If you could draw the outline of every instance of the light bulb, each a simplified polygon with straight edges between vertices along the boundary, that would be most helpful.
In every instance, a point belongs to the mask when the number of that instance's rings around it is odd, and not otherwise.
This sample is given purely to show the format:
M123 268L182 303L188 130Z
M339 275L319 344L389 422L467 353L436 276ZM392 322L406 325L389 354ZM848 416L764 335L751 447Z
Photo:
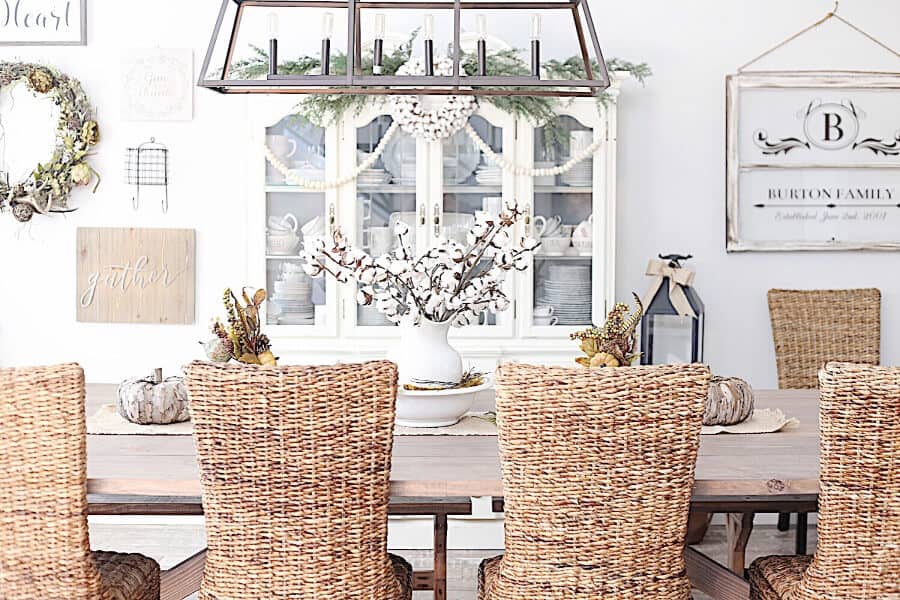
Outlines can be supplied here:
M386 26L386 19L385 14L381 13L375 15L375 37L378 39L383 39L384 37Z
M477 25L478 39L482 40L486 39L487 33L487 26L486 15L482 14L478 14L476 19Z
M542 22L542 17L538 14L534 14L532 17L531 32L531 36L532 40L539 40L541 36Z
M323 13L322 24L322 35L323 39L330 39L332 35L333 31L334 23L334 14L330 12Z
M267 15L267 27L269 35L269 39L277 39L279 32L279 18L277 14L272 12Z
M432 14L426 14L424 18L424 27L423 36L425 40L432 40L434 31L434 18Z

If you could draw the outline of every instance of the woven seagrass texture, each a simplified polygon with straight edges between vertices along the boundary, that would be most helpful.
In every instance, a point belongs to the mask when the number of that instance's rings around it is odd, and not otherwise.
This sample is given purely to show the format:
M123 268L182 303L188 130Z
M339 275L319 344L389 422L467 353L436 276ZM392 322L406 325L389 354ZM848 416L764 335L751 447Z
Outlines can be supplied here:
M383 360L359 365L347 364L325 367L287 367L267 368L194 362L185 370L201 475L208 550L200 595L201 600L274 599L348 599L409 600L411 596L411 569L405 561L387 554L387 515L397 376L396 366Z
M764 600L900 600L900 368L829 362L820 374L822 399L820 407L821 449L818 542L814 557L766 557L755 560L750 569L752 599Z
M497 373L497 415L505 501L505 556L482 563L478 596L483 600L599 600L687 600L691 595L683 554L700 431L710 377L707 367L697 365L594 369L576 369L504 364Z
M815 389L818 383L817 372L827 361L844 361L865 364L876 364L880 363L881 309L881 292L875 289L831 290L785 290L773 289L767 294L775 348L779 387L783 389Z
M87 524L85 400L83 372L77 364L47 367L0 369L0 533L0 598L7 600L62 599L69 600L159 600L159 567L153 560L142 556L99 552L91 553Z

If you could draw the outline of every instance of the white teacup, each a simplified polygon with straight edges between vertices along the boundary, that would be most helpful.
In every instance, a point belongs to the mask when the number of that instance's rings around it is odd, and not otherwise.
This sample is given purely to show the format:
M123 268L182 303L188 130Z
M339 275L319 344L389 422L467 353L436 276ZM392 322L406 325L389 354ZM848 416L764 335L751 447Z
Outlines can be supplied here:
M298 222L295 216L291 213L287 213L282 217L270 216L268 220L268 228L270 233L291 232L296 233L298 226Z
M326 231L326 225L324 217L318 215L302 226L301 230L304 236L304 237L317 236L323 236Z
M534 229L536 237L555 237L562 224L562 219L559 215L548 218L541 215L534 217Z
M575 239L589 240L593 238L593 218L591 214L585 221L583 221L577 226L572 234L572 238Z
M552 317L555 313L555 308L552 306L535 306L532 314L536 317Z
M539 316L535 315L533 318L533 324L536 326L553 326L557 325L559 321L558 317L554 316Z

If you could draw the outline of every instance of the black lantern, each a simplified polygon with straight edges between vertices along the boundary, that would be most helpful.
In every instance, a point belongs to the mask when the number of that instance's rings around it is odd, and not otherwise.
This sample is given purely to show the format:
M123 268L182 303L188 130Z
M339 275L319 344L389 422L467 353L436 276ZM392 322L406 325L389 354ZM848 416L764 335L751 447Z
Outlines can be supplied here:
M692 255L659 255L659 260L650 260L646 274L656 279L644 299L644 314L641 325L641 365L703 362L704 305L693 286L694 272L681 267L681 262L691 259Z

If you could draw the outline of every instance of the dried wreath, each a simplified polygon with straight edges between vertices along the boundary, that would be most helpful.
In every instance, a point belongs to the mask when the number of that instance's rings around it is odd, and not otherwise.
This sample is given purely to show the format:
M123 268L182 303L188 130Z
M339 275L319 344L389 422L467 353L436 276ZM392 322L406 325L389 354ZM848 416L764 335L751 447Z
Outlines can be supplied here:
M38 164L24 181L16 182L0 180L0 210L11 213L19 222L27 222L37 213L70 212L67 199L75 185L89 185L96 176L97 181L93 190L99 185L99 174L87 163L91 148L100 142L100 133L93 107L78 81L49 67L27 63L0 62L0 90L17 85L27 85L34 95L47 95L59 108L60 113L55 146L52 158L44 164Z

